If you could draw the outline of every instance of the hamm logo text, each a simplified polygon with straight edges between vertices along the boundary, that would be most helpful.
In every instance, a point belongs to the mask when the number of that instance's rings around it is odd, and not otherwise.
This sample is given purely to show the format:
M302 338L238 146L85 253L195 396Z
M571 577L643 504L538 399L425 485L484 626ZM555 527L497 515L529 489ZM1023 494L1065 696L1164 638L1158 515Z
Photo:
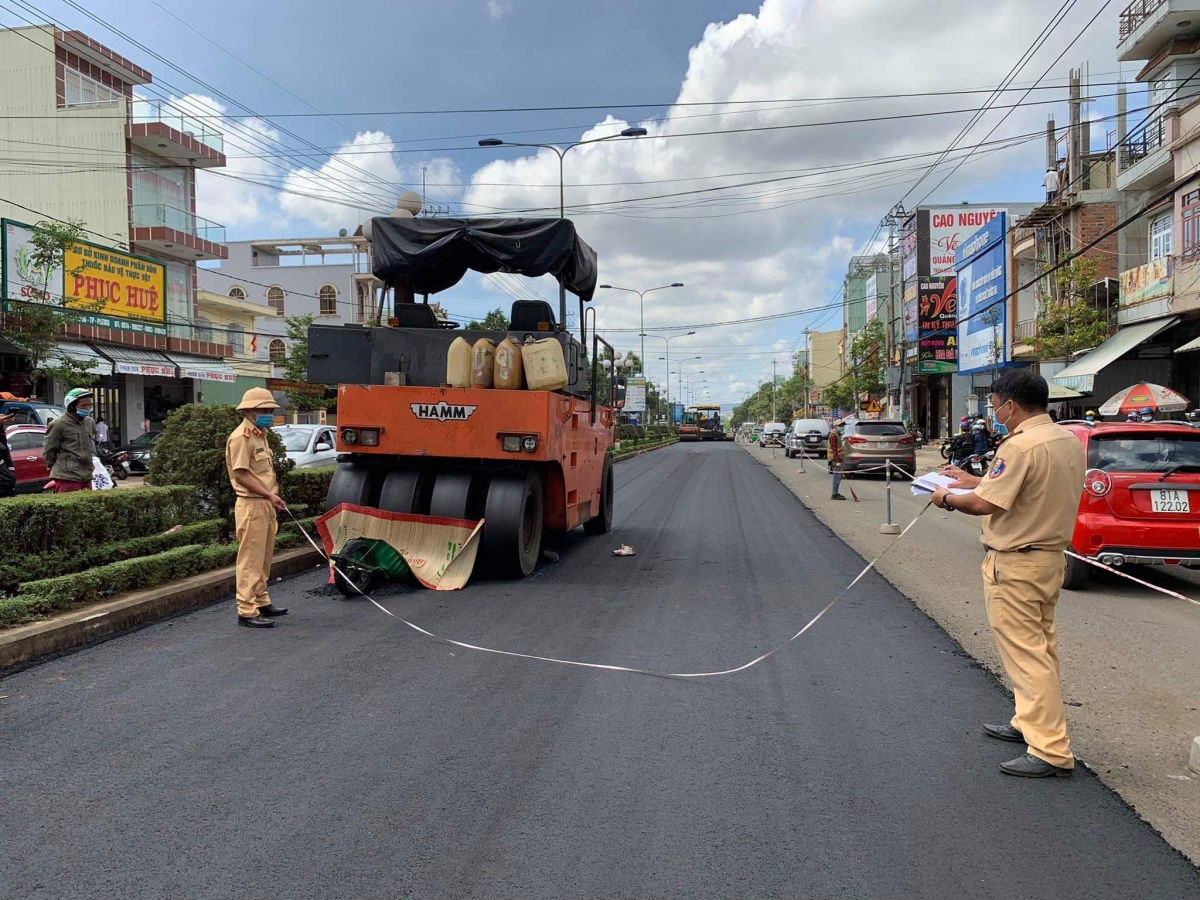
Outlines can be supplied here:
M419 419L430 419L440 421L464 421L470 418L476 410L478 406L470 405L449 404L444 401L434 404L412 403L410 407L415 417Z

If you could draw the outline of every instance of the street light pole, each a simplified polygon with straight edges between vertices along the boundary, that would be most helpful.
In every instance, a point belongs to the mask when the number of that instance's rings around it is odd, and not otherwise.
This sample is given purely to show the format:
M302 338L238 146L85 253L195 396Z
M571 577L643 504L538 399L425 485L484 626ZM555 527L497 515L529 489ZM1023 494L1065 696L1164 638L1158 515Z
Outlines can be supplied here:
M645 375L645 348L644 343L646 335L644 325L644 294L663 289L685 287L681 281L669 284L642 290L633 289L606 284L599 285L599 289L609 289L635 293L639 295L641 351L642 374Z
M695 330L684 333L670 336L654 335L642 335L643 338L648 337L664 340L666 348L666 356L658 358L665 360L668 373L666 380L668 414L670 413L671 405L669 378L670 371L669 348L669 344L670 340L680 337L696 335Z
M504 146L549 149L557 155L560 163L560 220L565 219L565 195L564 162L566 153L574 147L607 141L621 137L644 137L648 133L646 129L638 126L632 126L623 130L618 134L592 139L573 142L562 148L553 144L514 142L507 141L497 138L488 138L477 141L480 147L491 148ZM559 286L560 328L566 328L566 291L563 283L560 279Z

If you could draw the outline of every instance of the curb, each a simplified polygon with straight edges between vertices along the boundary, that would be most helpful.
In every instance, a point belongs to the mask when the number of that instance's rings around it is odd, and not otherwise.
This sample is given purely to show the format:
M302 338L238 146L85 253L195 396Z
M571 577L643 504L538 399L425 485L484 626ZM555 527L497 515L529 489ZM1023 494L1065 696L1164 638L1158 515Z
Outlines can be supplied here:
M613 463L638 456L669 446L679 443L678 439L673 441L666 442L650 447L621 453L620 455L614 455Z
M234 592L235 584L234 567L228 567L193 576L178 582L145 591L130 592L101 603L94 603L52 619L33 623L0 632L0 673L44 657L71 651L127 630L224 599ZM273 559L272 576L287 577L313 568L320 558L313 549L306 547L283 551Z

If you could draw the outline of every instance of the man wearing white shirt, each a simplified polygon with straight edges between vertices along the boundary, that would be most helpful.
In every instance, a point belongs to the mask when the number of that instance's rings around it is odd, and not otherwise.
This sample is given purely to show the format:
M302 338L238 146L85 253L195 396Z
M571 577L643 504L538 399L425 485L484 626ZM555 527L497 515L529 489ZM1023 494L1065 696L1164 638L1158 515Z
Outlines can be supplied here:
M1053 202L1055 196L1058 192L1060 188L1060 180L1056 168L1049 168L1046 173L1044 180L1044 185L1046 192L1046 202L1049 203Z
M95 426L96 428L95 439L98 445L108 449L109 445L109 427L102 417L96 419Z

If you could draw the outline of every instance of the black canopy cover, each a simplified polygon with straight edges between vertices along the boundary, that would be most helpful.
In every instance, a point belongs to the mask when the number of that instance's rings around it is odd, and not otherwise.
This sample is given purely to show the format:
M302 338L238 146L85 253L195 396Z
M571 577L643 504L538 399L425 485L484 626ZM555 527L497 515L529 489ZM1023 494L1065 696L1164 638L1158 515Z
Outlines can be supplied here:
M404 275L410 276L414 294L437 293L457 284L468 270L490 273L500 271L536 277L552 273L569 291L590 302L597 284L597 254L577 235L573 222L563 219L502 218L463 219L374 217L370 223L375 275L387 284Z

